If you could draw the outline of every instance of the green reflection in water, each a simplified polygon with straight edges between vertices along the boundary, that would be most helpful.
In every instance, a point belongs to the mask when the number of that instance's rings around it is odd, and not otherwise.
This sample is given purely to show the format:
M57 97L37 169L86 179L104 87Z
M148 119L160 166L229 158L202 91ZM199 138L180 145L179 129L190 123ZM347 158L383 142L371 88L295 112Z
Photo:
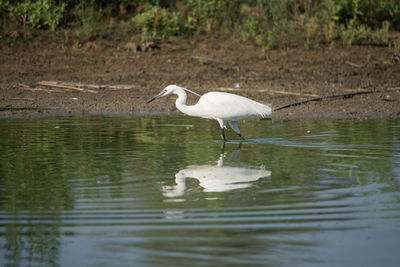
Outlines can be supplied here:
M399 120L266 122L248 121L242 127L243 135L251 139L241 144L236 141L228 142L223 151L216 122L181 116L117 117L85 116L38 119L0 120L0 244L2 248L0 261L10 265L43 264L55 266L66 262L59 248L63 246L63 240L92 235L90 229L97 229L96 237L106 236L110 229L119 233L120 239L105 243L106 250L127 245L133 249L139 247L147 252L125 252L141 256L154 255L141 261L158 264L165 260L188 262L192 259L203 260L227 254L237 263L262 263L267 255L280 249L269 243L271 235L284 238L292 232L304 234L317 231L320 226L313 224L314 215L301 219L312 225L305 227L299 224L298 219L277 214L270 216L276 205L284 205L283 211L296 210L296 205L322 202L328 198L335 200L353 197L353 193L345 190L372 184L384 185L360 192L361 197L390 192L399 192ZM217 173L219 177L233 174L240 178L234 183L224 182L207 184L205 177ZM290 245L294 247L315 246L316 242L300 238L298 241L286 240L283 247ZM123 238L124 234L137 237L143 241L129 243ZM341 189L338 194L321 196L321 191ZM110 258L107 263L116 263L123 258ZM394 211L399 211L399 194ZM258 260L252 259L251 253L258 255ZM228 132L228 137L236 138L234 133ZM168 228L175 228L176 234L172 234ZM175 242L174 248L170 248L169 242ZM399 213L387 215L397 218ZM102 248L93 252L101 254ZM256 239L260 234L265 240ZM276 264L283 263L275 258ZM220 168L222 158L224 169ZM355 225L344 225L349 228Z

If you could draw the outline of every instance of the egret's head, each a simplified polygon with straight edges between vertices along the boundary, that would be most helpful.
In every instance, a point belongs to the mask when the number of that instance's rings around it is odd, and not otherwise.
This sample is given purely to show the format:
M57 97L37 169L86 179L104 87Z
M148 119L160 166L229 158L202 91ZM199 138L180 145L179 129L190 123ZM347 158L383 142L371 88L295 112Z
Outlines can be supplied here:
M175 93L175 91L182 88L176 85L168 85L168 86L164 88L161 92L152 98L147 101L146 104L150 103L151 102L160 97Z

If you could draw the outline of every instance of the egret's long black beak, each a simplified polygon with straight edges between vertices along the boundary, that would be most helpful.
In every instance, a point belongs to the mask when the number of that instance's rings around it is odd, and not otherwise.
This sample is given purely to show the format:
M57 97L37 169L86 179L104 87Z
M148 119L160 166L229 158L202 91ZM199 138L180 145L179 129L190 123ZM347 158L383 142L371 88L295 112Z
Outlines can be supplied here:
M166 92L162 91L161 92L152 98L147 101L146 104L147 104L164 95L164 93Z

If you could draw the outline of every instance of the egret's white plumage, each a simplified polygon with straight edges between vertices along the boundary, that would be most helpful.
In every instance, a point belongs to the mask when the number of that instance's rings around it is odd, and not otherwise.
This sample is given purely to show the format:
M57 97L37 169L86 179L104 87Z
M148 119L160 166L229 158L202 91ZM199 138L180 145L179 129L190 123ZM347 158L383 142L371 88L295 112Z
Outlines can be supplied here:
M222 138L226 140L224 132L225 127L228 122L232 128L240 137L244 139L241 134L236 121L238 121L250 118L265 118L271 114L272 110L270 106L256 102L256 101L234 94L222 92L210 92L203 95L195 105L186 105L187 95L185 91L187 89L174 85L169 85L158 94L148 101L147 104L159 97L171 94L175 94L179 96L176 100L176 107L183 113L188 115L210 119L214 119L218 121L222 130Z

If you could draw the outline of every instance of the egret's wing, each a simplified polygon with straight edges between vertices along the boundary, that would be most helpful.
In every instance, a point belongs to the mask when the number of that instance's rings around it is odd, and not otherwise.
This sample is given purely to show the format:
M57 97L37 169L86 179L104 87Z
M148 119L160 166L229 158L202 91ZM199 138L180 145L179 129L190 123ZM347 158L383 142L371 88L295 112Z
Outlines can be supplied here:
M199 101L196 105L196 108L203 113L204 117L213 118L219 118L225 120L230 120L234 121L254 117L259 117L264 118L271 114L272 110L268 105L265 105L244 97L228 93L220 92L210 92L202 96Z

